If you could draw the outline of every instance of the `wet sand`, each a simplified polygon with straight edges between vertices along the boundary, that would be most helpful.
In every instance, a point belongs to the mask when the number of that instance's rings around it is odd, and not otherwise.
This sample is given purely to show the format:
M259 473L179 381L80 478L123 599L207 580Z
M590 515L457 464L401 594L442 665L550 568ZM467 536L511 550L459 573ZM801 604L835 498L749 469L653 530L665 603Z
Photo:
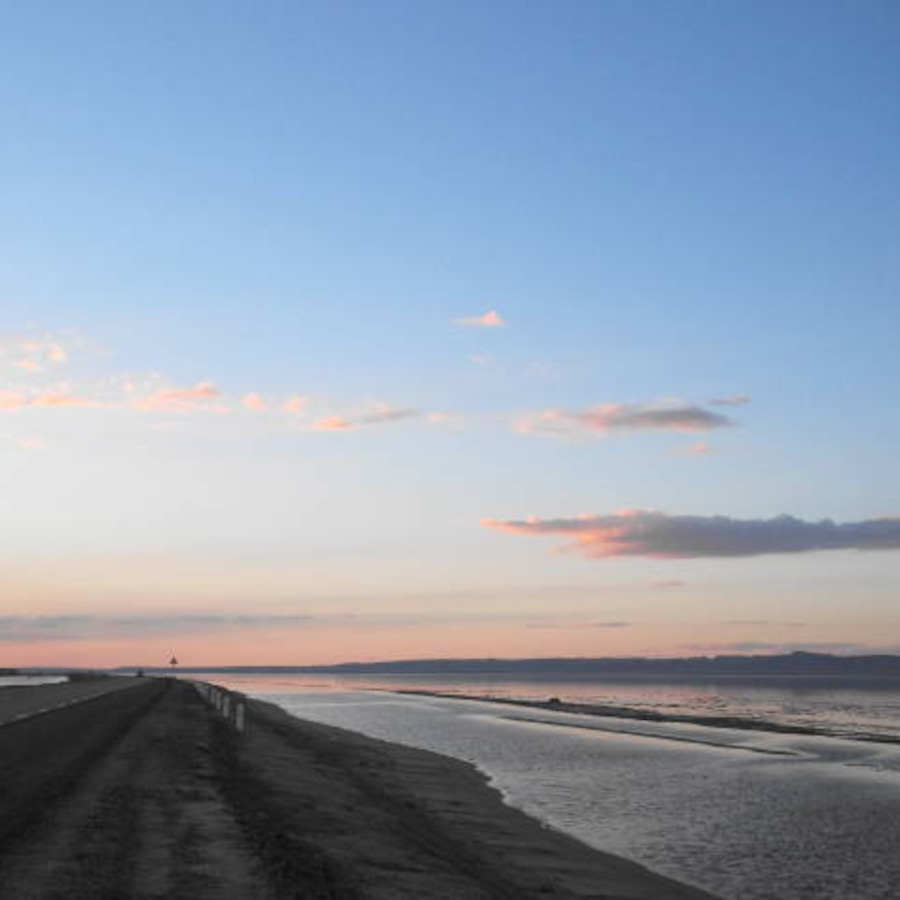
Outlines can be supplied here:
M698 900L712 895L658 876L633 863L595 851L509 807L476 769L463 762L294 718L271 704L248 700L246 731L240 735L209 707L191 685L167 679L136 680L136 687L0 729L0 897L18 900L143 898L274 898L405 900L525 900L529 898L607 898L611 900Z

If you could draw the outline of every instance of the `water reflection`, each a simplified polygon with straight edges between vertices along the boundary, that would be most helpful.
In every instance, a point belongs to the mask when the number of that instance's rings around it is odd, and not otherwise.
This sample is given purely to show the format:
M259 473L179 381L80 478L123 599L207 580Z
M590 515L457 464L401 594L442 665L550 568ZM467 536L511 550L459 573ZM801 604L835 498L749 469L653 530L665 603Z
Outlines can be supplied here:
M896 680L852 680L829 678L728 678L658 682L647 679L617 679L589 680L571 678L530 680L494 677L430 675L425 674L413 676L363 675L324 676L320 675L210 675L208 679L227 683L239 689L245 684L253 690L357 690L361 689L424 690L450 694L474 694L501 699L546 700L555 695L568 702L626 707L672 715L736 716L794 726L822 727L848 734L863 732L900 739L900 683Z
M11 675L7 676L0 676L0 688L9 687L38 686L36 685L62 683L68 681L68 676L62 675Z

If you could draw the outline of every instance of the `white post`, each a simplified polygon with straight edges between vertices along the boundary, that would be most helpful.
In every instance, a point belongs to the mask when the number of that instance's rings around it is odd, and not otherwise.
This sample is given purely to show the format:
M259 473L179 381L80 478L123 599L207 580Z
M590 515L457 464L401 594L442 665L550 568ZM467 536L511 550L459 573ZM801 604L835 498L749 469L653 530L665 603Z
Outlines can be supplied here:
M237 702L235 709L235 727L238 732L243 732L245 727L245 704L242 702Z

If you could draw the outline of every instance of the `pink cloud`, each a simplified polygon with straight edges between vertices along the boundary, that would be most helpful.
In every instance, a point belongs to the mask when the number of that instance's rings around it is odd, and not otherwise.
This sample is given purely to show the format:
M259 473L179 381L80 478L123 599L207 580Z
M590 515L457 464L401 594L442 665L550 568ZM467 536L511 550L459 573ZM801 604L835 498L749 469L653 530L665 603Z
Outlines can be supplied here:
M490 310L482 315L454 320L455 325L466 327L486 327L490 328L505 327L507 323L496 310Z
M124 381L102 385L98 392L79 392L66 384L43 390L0 390L0 410L13 411L25 409L117 409L130 408L142 411L189 411L194 410L225 411L225 407L211 402L221 395L212 383L202 383L192 388L178 389L160 389L133 400L138 389L131 380Z
M63 342L73 343L72 338L57 338L47 336L38 338L8 337L0 340L0 358L6 358L10 365L31 373L41 372L46 368L62 364L69 360L69 351Z
M304 395L293 395L283 402L282 409L287 412L294 414L299 414L304 412L311 402L311 397Z
M106 408L114 405L95 398L64 392L51 392L35 396L27 405L39 408Z
M5 390L0 392L0 410L11 411L16 411L28 408L53 409L70 408L106 408L115 405L95 398L72 393L65 389L29 395L23 392Z
M247 393L242 399L242 405L247 409L255 411L263 411L267 409L268 405L264 398L259 393Z
M533 517L518 521L482 520L482 527L517 535L562 535L574 541L561 549L596 559L618 557L685 558L743 557L760 555L849 549L866 550L900 549L900 518L873 519L847 523L837 523L831 520L807 521L784 515L769 519L737 519L724 516L671 516L661 512L644 510L624 510L612 515L587 515L546 521Z
M343 431L354 430L362 427L396 422L417 417L421 415L418 410L403 408L396 408L384 404L376 407L374 411L352 416L333 415L319 419L311 425L312 429L318 431Z
M324 417L314 422L312 426L313 430L322 431L337 431L352 430L358 426L342 416L330 416Z
M133 402L133 408L141 411L156 412L187 412L194 411L223 412L227 411L227 407L215 402L221 397L221 393L212 382L202 382L190 388L183 388L161 389L150 395Z
M445 426L460 427L466 424L467 420L465 414L457 412L439 411L432 411L425 414L425 419L428 424L439 426Z
M695 456L710 455L716 452L712 446L706 442L700 441L683 448L678 451L679 455Z
M29 401L25 395L16 391L4 390L0 390L0 410L7 411L17 411L27 406Z
M35 360L27 358L13 361L12 365L23 370L34 373L42 370L41 364Z

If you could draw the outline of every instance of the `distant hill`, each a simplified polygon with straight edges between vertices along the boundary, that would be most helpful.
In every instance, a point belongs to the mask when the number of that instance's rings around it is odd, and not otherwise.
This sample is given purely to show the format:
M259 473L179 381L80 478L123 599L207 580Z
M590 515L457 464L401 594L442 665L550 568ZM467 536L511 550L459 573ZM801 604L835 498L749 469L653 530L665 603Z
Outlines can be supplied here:
M363 675L470 675L564 677L595 676L654 676L677 677L744 676L769 677L773 676L886 677L900 677L900 655L840 656L799 651L784 655L726 656L676 658L653 658L635 657L613 658L447 659L406 660L375 662L352 662L327 666L254 666L178 667L178 672L191 673L209 672L237 674L241 673ZM121 667L113 671L132 672L139 668L149 672L167 671L169 667Z

